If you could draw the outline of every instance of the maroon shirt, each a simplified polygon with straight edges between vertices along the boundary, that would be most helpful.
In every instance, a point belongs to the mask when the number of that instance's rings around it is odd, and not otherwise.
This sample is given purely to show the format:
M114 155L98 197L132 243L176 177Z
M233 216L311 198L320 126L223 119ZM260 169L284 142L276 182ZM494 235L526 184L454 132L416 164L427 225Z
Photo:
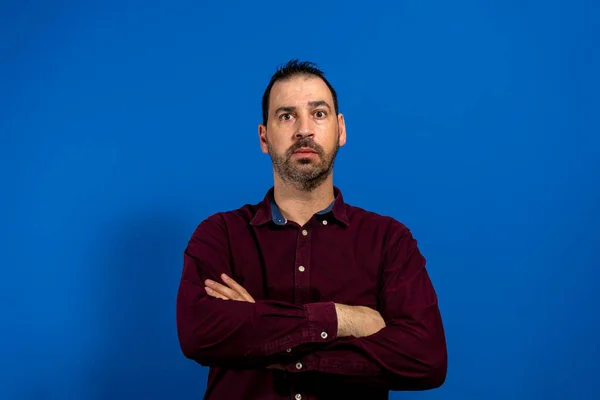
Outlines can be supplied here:
M425 260L408 228L396 220L345 203L340 190L335 187L335 200L329 208L315 215L303 226L284 219L273 200L273 188L257 205L246 205L237 210L214 214L201 222L193 234L184 253L184 266L177 299L177 326L180 343L184 356L210 368L205 399L235 400L240 399L387 399L389 390L421 390L439 387L445 381L447 366L446 342L436 294L425 267ZM368 337L337 337L337 319L334 303L366 306L378 310L386 322L386 328ZM220 273L226 273L244 287L257 303L218 300L206 294L204 280L211 279L221 283ZM273 364L282 364L286 371L266 368Z

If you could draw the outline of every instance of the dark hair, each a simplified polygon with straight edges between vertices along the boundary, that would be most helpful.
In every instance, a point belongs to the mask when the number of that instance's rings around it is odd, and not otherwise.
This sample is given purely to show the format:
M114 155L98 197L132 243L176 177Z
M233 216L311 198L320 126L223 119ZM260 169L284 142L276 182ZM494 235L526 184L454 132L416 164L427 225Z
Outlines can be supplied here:
M331 92L334 104L333 105L336 116L338 113L338 106L337 93L329 82L325 77L323 71L317 68L317 64L306 61L301 61L294 59L279 67L271 79L264 93L262 101L263 122L266 126L268 119L268 113L271 89L275 83L280 80L284 80L301 75L313 75L323 80Z

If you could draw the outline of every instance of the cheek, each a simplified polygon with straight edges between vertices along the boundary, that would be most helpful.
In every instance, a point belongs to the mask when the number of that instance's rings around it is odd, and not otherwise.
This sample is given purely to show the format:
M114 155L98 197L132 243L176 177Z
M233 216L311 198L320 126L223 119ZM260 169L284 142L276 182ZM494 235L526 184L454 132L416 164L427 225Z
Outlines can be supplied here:
M286 141L289 141L295 132L295 131L291 124L286 125L284 124L274 124L274 127L269 130L267 137L271 142L276 143L282 143Z
M266 137L268 141L267 143L268 147L273 151L277 153L282 153L286 151L289 146L292 144L287 142L283 137L275 135L270 135Z
M338 142L339 138L338 137L338 132L336 127L328 126L322 129L320 133L320 137L322 138L321 142L325 147L330 148L334 147Z

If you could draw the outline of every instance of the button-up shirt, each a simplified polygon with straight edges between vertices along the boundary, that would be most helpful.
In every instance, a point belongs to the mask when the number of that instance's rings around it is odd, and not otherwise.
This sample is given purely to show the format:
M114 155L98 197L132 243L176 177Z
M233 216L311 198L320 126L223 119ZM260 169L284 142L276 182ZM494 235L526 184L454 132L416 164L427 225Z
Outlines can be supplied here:
M209 400L264 399L274 400L293 399L387 399L390 390L422 390L440 387L446 378L447 358L445 336L436 294L426 268L426 261L409 229L396 219L365 210L346 203L339 188L334 187L335 200L328 208L316 214L303 226L284 218L274 201L272 187L260 203L245 205L236 210L216 213L208 217L197 226L185 250L183 270L177 297L177 331L183 355L202 365L210 367L205 398ZM378 333L365 337L339 337L335 303L370 307L381 314L386 324ZM245 288L256 303L220 299L209 296L204 289L206 278L222 283L221 273L227 274ZM278 363L283 369L268 368Z

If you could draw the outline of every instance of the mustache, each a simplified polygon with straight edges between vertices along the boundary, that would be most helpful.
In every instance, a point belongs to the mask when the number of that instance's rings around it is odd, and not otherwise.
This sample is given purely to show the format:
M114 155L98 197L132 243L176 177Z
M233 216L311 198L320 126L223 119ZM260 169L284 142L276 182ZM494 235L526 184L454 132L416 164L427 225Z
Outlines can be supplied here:
M295 144L290 147L287 152L290 157L293 153L301 148L310 148L317 152L319 155L323 155L323 150L321 146L317 144L311 139L307 138L303 138L303 139L298 140Z

